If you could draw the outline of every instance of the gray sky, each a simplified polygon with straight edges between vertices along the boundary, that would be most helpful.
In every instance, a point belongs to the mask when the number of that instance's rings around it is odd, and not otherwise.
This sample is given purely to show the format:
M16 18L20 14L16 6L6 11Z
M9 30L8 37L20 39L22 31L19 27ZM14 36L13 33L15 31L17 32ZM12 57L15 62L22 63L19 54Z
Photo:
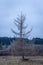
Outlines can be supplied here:
M33 26L33 29L30 35L30 38L37 37L43 38L43 0L0 0L0 35L1 37L6 36L10 37L14 35L13 34L11 30L11 28L15 28L16 31L16 28L13 23L14 19L16 19L16 18L19 14L20 16L21 10L23 13L26 17L26 21L25 21L28 26L28 30L32 28Z

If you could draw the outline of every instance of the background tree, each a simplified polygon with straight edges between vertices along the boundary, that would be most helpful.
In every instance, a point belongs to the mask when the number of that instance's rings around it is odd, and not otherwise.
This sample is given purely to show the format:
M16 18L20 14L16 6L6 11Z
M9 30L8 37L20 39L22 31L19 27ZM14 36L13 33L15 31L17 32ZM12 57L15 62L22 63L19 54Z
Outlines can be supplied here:
M25 29L26 31L27 26L24 25L25 19L26 19L24 15L21 13L21 15L16 18L14 22L18 29L18 32L15 31L17 30L12 29L12 31L16 36L17 34L19 38L19 42L20 50L22 53L22 59L24 59L24 55L23 44L24 44L23 39L27 37L28 35L32 30L31 28L31 30L26 32Z

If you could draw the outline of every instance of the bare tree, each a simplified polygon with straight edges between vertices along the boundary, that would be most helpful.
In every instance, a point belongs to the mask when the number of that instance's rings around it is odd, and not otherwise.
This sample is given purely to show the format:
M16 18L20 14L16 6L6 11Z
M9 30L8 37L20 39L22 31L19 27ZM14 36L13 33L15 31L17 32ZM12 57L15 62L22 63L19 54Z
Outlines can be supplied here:
M18 29L18 32L16 32L13 28L12 31L16 36L17 34L19 38L19 42L20 48L22 52L22 59L24 59L24 55L23 44L23 39L28 36L28 35L32 30L31 28L31 30L26 32L25 29L26 31L27 26L24 25L25 19L26 19L24 15L21 13L21 15L16 18L14 22ZM24 33L24 31L25 31L25 32Z

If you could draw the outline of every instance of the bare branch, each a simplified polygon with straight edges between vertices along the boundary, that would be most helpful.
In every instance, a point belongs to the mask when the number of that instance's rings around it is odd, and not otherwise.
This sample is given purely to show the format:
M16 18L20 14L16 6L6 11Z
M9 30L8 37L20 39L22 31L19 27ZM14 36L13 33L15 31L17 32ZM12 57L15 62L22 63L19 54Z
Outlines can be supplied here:
M14 23L18 28L18 25L15 21Z
M12 29L11 29L14 34L18 35L20 34L16 32Z
M14 21L17 22L19 24L21 23L17 20Z
M27 34L28 34L32 31L32 27L31 30L26 33Z

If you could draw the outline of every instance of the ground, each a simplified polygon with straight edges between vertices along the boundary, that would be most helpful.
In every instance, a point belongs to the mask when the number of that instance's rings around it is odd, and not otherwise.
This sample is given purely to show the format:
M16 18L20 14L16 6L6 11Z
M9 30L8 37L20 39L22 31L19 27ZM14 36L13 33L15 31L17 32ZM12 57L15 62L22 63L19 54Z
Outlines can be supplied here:
M43 65L43 57L41 56L29 56L24 58L27 58L30 60L26 61L22 61L22 58L19 56L0 56L0 65Z

